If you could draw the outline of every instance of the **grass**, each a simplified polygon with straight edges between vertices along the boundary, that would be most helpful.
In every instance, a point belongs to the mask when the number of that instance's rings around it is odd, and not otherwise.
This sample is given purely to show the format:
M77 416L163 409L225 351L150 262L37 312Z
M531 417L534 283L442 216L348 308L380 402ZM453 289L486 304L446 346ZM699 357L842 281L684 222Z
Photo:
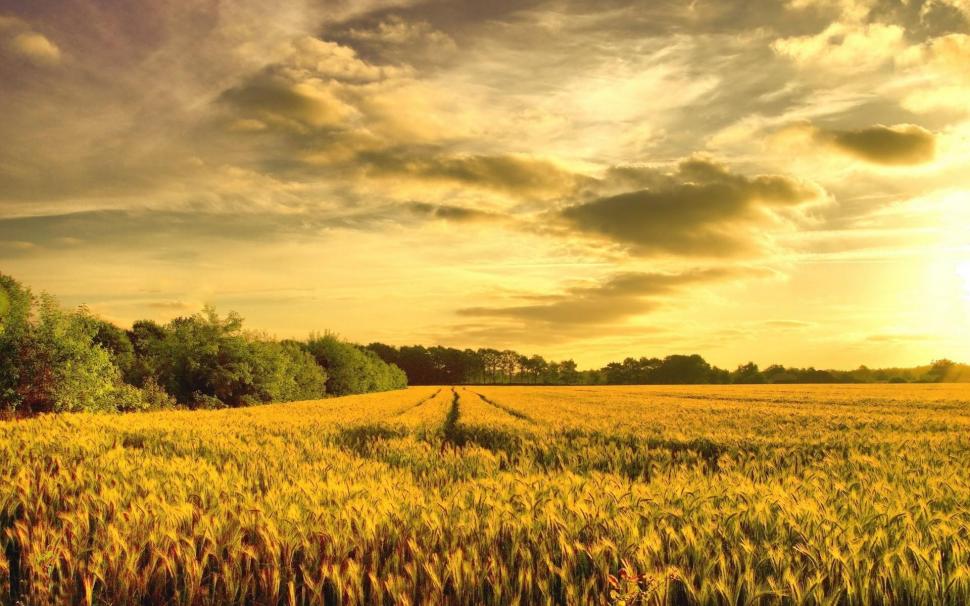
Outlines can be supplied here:
M19 604L754 604L967 604L970 592L970 385L852 386L543 387L432 387L319 401L210 412L179 411L123 415L63 415L0 423L0 603Z

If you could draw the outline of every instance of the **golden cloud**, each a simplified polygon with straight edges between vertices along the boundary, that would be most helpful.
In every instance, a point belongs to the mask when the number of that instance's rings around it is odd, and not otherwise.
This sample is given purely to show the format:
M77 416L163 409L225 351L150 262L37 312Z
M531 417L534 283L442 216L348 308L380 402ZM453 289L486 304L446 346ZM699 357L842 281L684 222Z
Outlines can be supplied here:
M466 308L457 312L463 316L504 319L528 323L539 331L545 323L556 327L595 326L623 320L651 311L662 305L662 298L689 287L726 280L768 276L762 269L743 268L714 268L689 270L680 273L628 272L614 274L596 285L572 287L559 294L532 297L539 300L522 305Z
M20 19L0 15L0 42L11 53L37 66L45 67L58 65L63 57L60 48L45 36L33 30L27 23Z
M800 66L855 71L862 71L877 68L889 62L907 48L904 37L905 31L901 26L877 23L869 24L856 24L834 23L818 34L777 39L772 46L776 53L789 58Z

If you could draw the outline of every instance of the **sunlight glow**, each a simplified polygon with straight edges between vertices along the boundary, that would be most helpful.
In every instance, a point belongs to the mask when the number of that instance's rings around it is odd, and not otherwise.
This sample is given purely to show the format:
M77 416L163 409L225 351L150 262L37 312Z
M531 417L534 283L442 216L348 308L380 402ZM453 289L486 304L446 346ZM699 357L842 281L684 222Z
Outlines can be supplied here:
M957 275L960 277L963 293L963 298L967 304L970 304L970 259L962 262L958 263L956 271Z

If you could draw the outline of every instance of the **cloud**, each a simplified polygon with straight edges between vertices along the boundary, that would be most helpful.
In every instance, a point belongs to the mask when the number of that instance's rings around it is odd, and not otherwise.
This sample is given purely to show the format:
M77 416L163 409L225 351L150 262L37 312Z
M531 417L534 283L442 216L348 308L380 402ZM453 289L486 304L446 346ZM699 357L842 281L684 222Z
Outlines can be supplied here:
M915 90L906 95L901 103L904 108L917 114L932 114L941 110L952 111L963 113L970 111L966 102L970 92L970 88L964 85L945 85Z
M813 323L795 320L769 320L761 323L762 326L770 329L783 330L793 330L811 328Z
M664 307L663 316L703 283L638 290L617 277L602 279L604 262L619 276L644 270L642 255L691 258L756 255L804 273L816 258L902 255L925 249L947 214L924 209L891 220L913 231L885 229L875 212L939 190L961 196L967 156L968 34L951 8L968 6L966 0L696 0L555 0L361 0L256 2L141 0L134 12L113 1L7 2L0 28L0 260L37 284L73 279L100 258L113 267L100 273L157 283L176 266L203 283L231 273L254 276L253 260L265 259L272 279L307 254L332 296L305 318L327 317L341 330L344 310L371 296L382 303L366 313L375 329L404 335L421 325L440 325L445 310L484 305L462 319L481 327L483 339L529 339L532 325L546 326L547 341L644 329L629 318ZM797 328L756 324L766 318L799 318L797 308L752 309L750 296L722 309L756 334L779 335ZM567 274L583 287L550 289L548 297L462 301L494 280L511 289L559 283ZM875 169L918 161L920 136L929 133L938 150L932 167L909 171ZM767 139L785 124L817 124L783 154ZM394 282L414 291L405 308L424 312L392 317L383 307ZM180 281L159 300L194 301ZM722 163L697 159L676 163L698 149L714 150ZM321 265L319 251L332 246L342 263ZM890 146L875 140L874 124L888 125ZM843 280L832 296L848 301L853 280ZM813 289L793 279L792 300ZM814 240L810 232L839 235Z
M406 70L392 66L375 65L360 59L354 49L332 42L304 35L288 44L277 60L243 82L224 91L218 100L236 110L238 118L232 125L261 123L301 131L307 128L318 129L351 128L350 119L360 118L361 112L354 94L358 88L405 75ZM261 130L250 128L242 130Z
M881 343L903 343L928 340L932 338L931 335L907 333L891 333L889 334L876 334L870 335L865 338L866 341Z
M901 2L897 0L870 0L871 8L867 16L872 21L901 24L906 28L907 36L916 41L940 36L955 32L970 30L970 4L963 0L926 0Z
M764 275L761 271L716 268L689 271L682 273L663 273L633 272L616 274L598 285L573 287L561 294L533 297L537 301L529 304L499 307L473 307L461 309L458 313L464 316L505 319L523 322L558 326L565 325L577 326L609 324L645 313L661 306L662 302L659 298L691 286L745 276Z
M232 88L223 93L222 100L236 107L244 117L233 123L233 127L240 128L244 125L269 124L300 129L304 127L322 128L327 127L339 127L355 114L355 109L341 101L324 83L309 81L289 82L281 78L267 75L252 80L241 86Z
M420 202L413 202L405 205L411 212L421 217L439 219L457 223L470 223L496 221L500 221L504 219L502 215L495 213L464 207L443 204L438 205Z
M782 148L803 150L814 145L821 153L828 154L833 151L856 159L866 163L884 166L911 166L925 164L933 161L937 154L937 135L921 126L910 124L885 125L881 124L859 128L842 129L816 126L807 120L782 127L770 135L772 141L780 144Z
M30 244L26 251L33 249L76 249L80 246L114 248L142 247L157 251L190 247L214 239L221 241L272 240L301 233L312 233L312 229L303 217L294 215L228 214L193 211L101 210L52 215L11 218L0 218L0 241L17 240Z
M397 178L403 176L426 181L435 181L500 191L521 196L564 194L576 188L585 178L561 168L545 159L514 155L455 155L439 154L415 148L392 150L361 154L360 159L366 162L371 175Z
M404 75L409 71L405 68L386 65L375 65L361 59L353 48L330 41L310 36L304 36L291 43L291 50L282 64L305 71L304 75L310 74L316 77L341 81L362 83L379 81L392 77Z
M428 22L420 19L408 20L398 15L389 15L375 23L361 24L334 33L338 40L344 40L372 55L390 60L405 55L410 63L438 63L451 57L458 47L454 39L446 33L435 28Z
M384 155L389 168L395 164L404 168L401 161L395 162L391 157L405 147L409 156L436 146L451 145L468 137L478 117L473 108L462 107L456 93L418 76L413 68L403 63L393 64L364 60L353 47L327 40L307 36L290 43L274 60L259 71L223 91L217 100L223 115L215 123L216 136L227 133L238 137L239 144L253 147L251 156L260 159L264 169L299 168L300 163L310 169L305 178L319 178L323 167L364 168ZM360 170L357 177L367 176Z
M934 38L921 45L909 49L900 59L900 63L919 76L923 84L906 94L902 101L903 106L913 112L930 115L943 109L963 113L968 111L967 99L970 94L970 71L966 67L970 53L970 35L957 33Z
M904 27L880 23L860 24L832 23L822 32L812 35L781 38L772 43L772 47L779 55L789 58L801 67L812 68L818 67L856 72L876 69L892 61L894 57L906 48Z
M163 301L156 301L144 302L143 305L149 309L174 312L187 312L197 308L198 307L179 300L167 300Z
M12 49L23 57L38 65L48 66L58 64L61 59L61 53L59 48L43 35L32 32L18 34L9 42Z
M289 209L271 205L261 207L237 205L234 210L230 199L222 210L207 203L200 208L189 206L179 209L158 209L102 210L8 218L0 218L0 256L21 257L49 251L91 249L123 250L134 247L165 254L198 250L213 244L291 242L317 240L333 230L374 231L414 226L436 220L467 224L506 221L507 217L502 214L454 205L413 202L360 209L340 207L328 210L305 207Z
M829 142L840 150L854 157L871 163L889 166L903 166L923 164L930 162L934 159L936 151L936 141L933 133L921 127L909 123L891 126L878 125L862 129L850 130L818 131L820 138Z
M559 215L572 228L582 233L600 236L627 247L641 254L666 253L685 255L710 256L739 253L754 247L752 230L772 217L776 211L795 208L823 197L823 191L817 186L785 176L771 175L748 177L731 173L724 166L705 159L695 158L681 162L674 174L666 174L651 169L615 168L610 175L614 180L646 188L601 198L566 208Z
M62 56L60 48L45 36L31 29L29 25L21 19L0 15L0 43L6 47L9 52L39 67L45 67L54 66L60 63Z
M970 75L966 68L967 58L970 53L970 35L955 33L931 39L924 44L911 50L905 60L916 63L928 63L951 76L966 81L970 81Z

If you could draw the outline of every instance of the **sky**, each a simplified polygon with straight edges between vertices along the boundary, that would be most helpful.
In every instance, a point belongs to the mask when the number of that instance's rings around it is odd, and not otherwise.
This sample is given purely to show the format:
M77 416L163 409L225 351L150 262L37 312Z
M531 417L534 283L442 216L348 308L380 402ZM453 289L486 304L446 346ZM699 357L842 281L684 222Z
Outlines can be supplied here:
M557 0L329 0L0 0L0 271L123 325L144 317L164 321L211 305L243 314L250 328L283 338L330 330L356 342L511 348L591 367L626 357L698 352L721 367L753 362L832 368L923 364L942 356L970 362L970 0Z

